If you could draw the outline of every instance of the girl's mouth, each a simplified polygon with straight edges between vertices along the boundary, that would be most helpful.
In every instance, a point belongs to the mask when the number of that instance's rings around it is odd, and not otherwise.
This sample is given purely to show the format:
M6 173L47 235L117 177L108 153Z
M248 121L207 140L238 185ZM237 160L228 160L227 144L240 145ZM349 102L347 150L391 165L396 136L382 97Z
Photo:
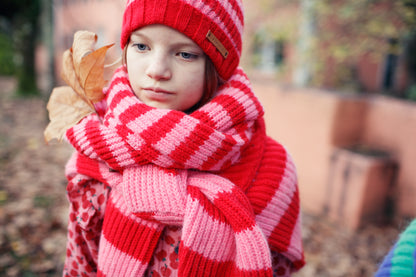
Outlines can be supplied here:
M173 92L159 88L155 87L144 87L146 88L142 88L142 92L146 98L153 101L164 102L170 99L174 94Z

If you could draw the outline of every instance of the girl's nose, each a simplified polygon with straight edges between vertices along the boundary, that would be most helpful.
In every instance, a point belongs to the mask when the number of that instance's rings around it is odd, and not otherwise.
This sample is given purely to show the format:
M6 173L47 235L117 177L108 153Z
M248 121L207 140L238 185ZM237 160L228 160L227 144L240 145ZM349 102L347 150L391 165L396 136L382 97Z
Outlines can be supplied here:
M156 53L155 53L152 57L148 65L146 72L147 75L152 78L156 80L166 80L171 78L172 74L169 64L168 56Z

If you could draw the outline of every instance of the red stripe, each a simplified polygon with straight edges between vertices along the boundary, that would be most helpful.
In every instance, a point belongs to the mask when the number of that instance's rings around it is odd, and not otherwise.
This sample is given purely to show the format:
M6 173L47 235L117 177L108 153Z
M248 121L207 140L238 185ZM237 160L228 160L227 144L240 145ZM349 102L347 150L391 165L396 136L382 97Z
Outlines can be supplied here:
M234 261L227 261L221 262L214 260L209 259L185 246L181 242L179 249L179 261L178 276L193 276L200 277L221 276L231 276L264 277L273 275L271 268L263 269L259 269L250 271L242 270L237 268Z
M192 186L188 186L187 191L189 196L193 199L197 200L201 208L214 220L216 220L221 223L227 223L227 220L223 213L208 200L206 196L197 188Z
M173 159L176 163L175 165L179 167L179 168L183 168L185 164L193 154L199 150L201 146L205 143L214 132L214 129L210 127L215 124L211 119L208 114L202 111L196 111L191 115L196 118L203 123L199 123L189 135L183 139L176 149L169 154L169 157Z
M170 111L161 118L156 121L152 123L152 125L147 128L140 133L140 136L145 140L147 144L154 144L158 143L161 138L165 137L167 133L168 133L181 121L185 114L175 111Z
M85 156L86 155L79 154L78 156L77 154L76 167L78 173L88 176L93 179L100 181L100 182L108 184L105 178L101 175L99 167L99 162L95 160L93 160Z
M135 152L138 156L144 154L146 159L150 162L155 162L161 154L159 150L153 147L161 138L165 137L167 133L171 131L171 129L175 127L175 125L179 123L183 116L183 114L175 111L172 111L167 114L155 122L149 127L141 132L140 135L146 142L140 150Z
M88 121L85 127L85 135L88 141L93 147L94 151L114 169L120 169L120 166L117 161L116 157L113 153L109 148L105 139L100 129L100 123L96 121Z
M237 232L251 228L256 224L251 206L245 194L237 186L230 192L219 193L216 197L214 203L210 202L204 194L197 188L192 186L188 186L188 195L193 199L197 200L199 204L210 217L222 223L230 224L234 231Z
M137 103L131 104L131 100L129 103L129 107L120 114L118 118L119 118L120 122L121 123L126 126L137 118L141 116L154 108L153 108L142 103ZM122 96L121 99L125 99L125 96ZM115 108L115 107L116 106L112 107Z
M144 264L148 264L159 239L162 228L156 229L145 225L146 221L139 222L134 220L123 214L120 210L115 207L111 197L110 198L107 205L103 227L103 234L107 241L113 245L114 247L138 260Z
M232 39L235 44L240 48L239 50L241 51L241 35L235 23L226 9L217 1L212 1L204 0L204 4L211 7L214 12L215 10L215 14L214 16L219 18L222 19L226 19L224 20L225 21L219 20L223 22L223 26L221 27L225 27L230 35L232 35ZM244 19L243 14L236 2L234 0L233 7L233 11L237 11L237 15L242 26L243 24L244 26ZM215 25L214 18L211 18L213 24L214 23Z
M223 214L228 215L227 220L233 229L234 232L237 233L248 229L252 229L256 225L256 221L254 219L254 214L251 206L246 196L239 187L234 187L231 192L226 192L218 193L216 200L215 198L214 206L220 210Z
M261 117L264 113L264 111L262 106L257 98L253 93L250 87L248 86L244 83L238 80L230 80L230 85L234 88L238 89L244 93L244 95L248 96L257 111L257 113L256 117ZM244 77L244 79L247 79L247 76L243 73L245 72L240 72L238 73Z
M222 160L232 149L237 143L235 139L231 136L226 136L226 139L221 141L221 144L214 153L207 157L207 160L202 164L201 169L202 170L209 170L213 167L218 164L218 162Z
M263 154L263 158L255 179L254 184L247 193L247 196L250 200L254 210L255 214L260 214L263 209L265 208L275 195L279 187L286 168L286 150L282 146L271 139L267 137L267 144Z
M225 110L232 120L233 126L237 126L240 122L244 122L246 118L246 111L243 105L238 102L233 96L227 95L222 94L214 98L211 102L216 103L221 106L222 106L224 110ZM233 88L229 88L230 90L234 90L234 86Z
M193 251L187 247L181 242L179 249L179 261L178 276L208 276L206 277L215 276L230 276L231 272L235 269L235 265L233 261L221 262L209 259L198 253Z
M300 210L299 203L299 191L296 185L296 190L292 197L291 202L288 208L283 216L280 220L279 223L274 229L270 237L269 238L269 242L274 245L278 247L279 250L283 252L288 250L291 240L295 225L297 222Z

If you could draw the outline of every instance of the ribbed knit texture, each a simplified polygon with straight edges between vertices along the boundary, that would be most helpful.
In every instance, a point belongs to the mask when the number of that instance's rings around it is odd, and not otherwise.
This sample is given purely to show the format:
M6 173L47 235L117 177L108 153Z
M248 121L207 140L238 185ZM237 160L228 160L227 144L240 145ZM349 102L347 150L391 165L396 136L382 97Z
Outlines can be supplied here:
M144 274L164 224L183 225L182 239L179 251L179 273L183 276L271 276L270 248L288 257L296 268L300 268L304 263L300 232L299 199L295 169L292 160L283 147L265 135L262 107L252 92L246 75L239 68L211 101L190 115L178 111L157 109L146 106L136 98L130 88L126 71L123 66L116 72L106 95L107 109L100 120L96 115L90 116L67 132L68 141L79 151L67 168L68 176L76 172L105 183L113 188L106 210L98 257L98 276L135 276Z
M375 275L377 277L412 277L416 276L416 220L413 220L406 230L401 234L399 239L395 245L386 256L379 269Z
M199 45L210 58L213 62L218 72L223 79L228 80L238 65L240 59L242 48L242 38L244 22L243 9L243 5L241 0L135 0L129 0L124 13L121 38L121 47L124 48L132 32L141 27L153 24L163 24L171 27L186 35ZM225 48L228 52L228 56L224 57L214 44L206 38L208 31L211 31L216 38Z

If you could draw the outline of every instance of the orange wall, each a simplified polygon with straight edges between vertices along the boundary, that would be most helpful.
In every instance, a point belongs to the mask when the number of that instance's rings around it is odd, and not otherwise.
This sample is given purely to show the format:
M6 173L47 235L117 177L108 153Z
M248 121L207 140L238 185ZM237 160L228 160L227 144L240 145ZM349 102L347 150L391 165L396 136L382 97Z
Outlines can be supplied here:
M380 96L381 97L373 97L368 101L369 107L365 121L365 128L363 129L362 140L367 144L373 145L389 151L399 163L399 169L397 189L398 204L397 209L401 214L416 216L416 172L415 168L416 158L416 104Z
M298 169L300 192L303 210L318 213L323 212L324 205L330 200L325 199L330 178L331 156L336 147L347 146L361 143L376 148L388 151L399 165L399 169L395 185L395 199L397 216L416 216L416 171L414 167L416 160L416 104L378 96L364 97L307 89L285 89L274 84L253 79L253 86L257 95L263 104L265 109L266 123L269 135L286 145L293 157Z

